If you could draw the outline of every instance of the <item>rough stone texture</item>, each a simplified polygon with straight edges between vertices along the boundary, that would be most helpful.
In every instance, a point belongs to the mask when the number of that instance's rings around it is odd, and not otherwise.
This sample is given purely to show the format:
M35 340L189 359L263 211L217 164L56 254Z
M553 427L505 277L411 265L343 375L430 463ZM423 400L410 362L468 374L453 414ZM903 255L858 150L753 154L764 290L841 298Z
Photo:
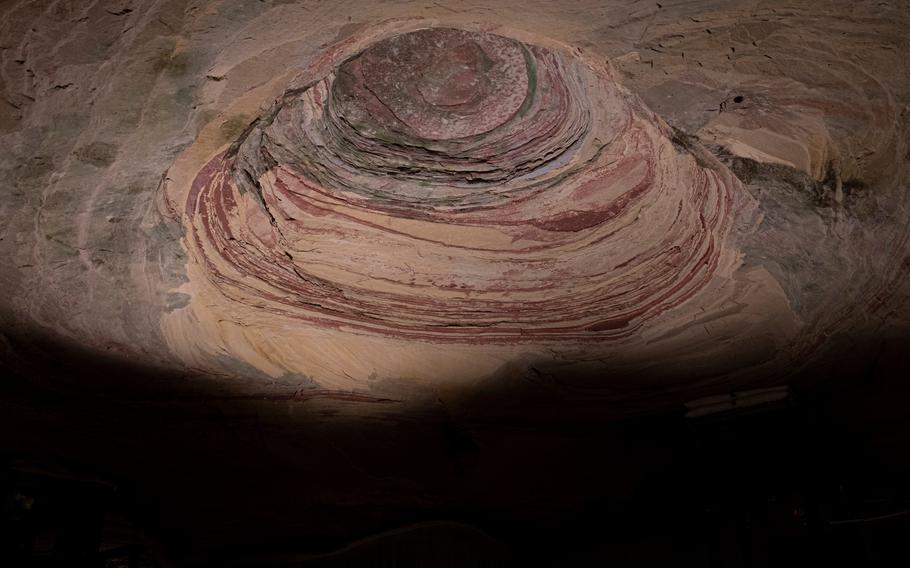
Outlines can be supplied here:
M803 364L829 336L880 324L902 304L899 285L905 265L906 96L900 9L885 6L864 12L860 4L783 8L761 3L679 8L650 5L557 8L533 2L516 15L507 4L456 8L392 2L352 13L349 4L185 3L113 6L52 3L7 4L3 22L4 263L4 325L10 336L45 335L160 365L242 375L248 364L270 377L302 373L325 387L364 390L370 377L435 381L434 375L479 378L514 360L610 360L599 372L620 374L649 360L684 371L685 378L716 376L772 359ZM178 185L203 167L183 165L229 149L232 158L208 164L235 178L234 203L201 203L245 224L246 237L213 244L221 257L243 258L256 279L286 311L336 309L336 335L315 330L224 289L239 273L206 290L214 269L199 268L199 240L191 236ZM732 208L755 199L760 207L743 206L727 239L728 213L701 212L708 224L698 233L669 232L659 219L675 200L690 207ZM675 299L656 299L701 258L693 237L712 248L710 272L722 257L725 268ZM701 143L762 170L742 186L700 148ZM440 349L429 336L462 333L493 347ZM561 341L504 349L501 344L534 342L534 329L557 329L585 345ZM701 180L726 192L723 205L697 205ZM795 174L773 175L761 163L803 170L810 179L794 184ZM604 335L632 337L622 344L588 341ZM322 372L310 348L335 362ZM403 342L375 338L385 336L407 329ZM641 196L622 188L649 182ZM754 377L784 376L763 367ZM242 186L265 183L261 195Z
M310 433L344 422L400 424L425 417L472 412L545 421L566 416L597 418L653 411L706 395L761 386L815 382L830 372L876 368L880 345L907 337L910 254L908 167L910 11L906 3L730 0L689 2L239 2L229 1L83 2L18 0L0 6L0 319L3 364L52 390L191 404L254 400L262 420L307 425ZM46 368L55 358L89 370L69 376ZM124 364L155 371L148 376L121 371Z
M674 148L670 128L615 82L608 70L564 49L530 46L493 35L424 28L434 22L410 20L385 24L346 39L350 46L329 63L344 61L336 76L320 66L294 79L271 110L228 148L189 148L168 172L164 190L167 212L184 223L191 259L188 283L180 290L194 298L208 298L167 316L162 325L172 350L200 367L213 365L204 354L243 353L245 361L274 376L300 372L334 388L361 389L370 377L470 383L519 358L610 367L634 355L655 357L661 350L693 350L692 338L681 335L703 311L747 292L732 279L740 256L727 241L736 214L751 223L754 203L729 171L700 148ZM382 55L395 50L398 62L436 54L425 44L489 51L487 69L476 81L518 83L519 90L492 87L472 95L475 102L465 108L427 103L423 94L389 88L398 79L371 69L392 64ZM445 89L425 72L421 84L406 79L400 85ZM357 55L366 41L396 33Z

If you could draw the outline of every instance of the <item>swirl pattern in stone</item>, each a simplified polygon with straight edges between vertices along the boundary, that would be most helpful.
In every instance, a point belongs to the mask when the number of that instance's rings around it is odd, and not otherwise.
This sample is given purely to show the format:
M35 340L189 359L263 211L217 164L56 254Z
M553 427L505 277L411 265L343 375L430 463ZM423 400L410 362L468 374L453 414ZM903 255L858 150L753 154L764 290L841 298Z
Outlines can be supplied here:
M725 241L733 215L734 177L676 148L669 128L612 78L609 68L557 47L543 47L484 32L431 27L390 35L342 58L326 72L316 64L227 149L216 155L197 173L186 203L188 247L218 290L233 301L321 328L421 341L463 343L511 343L618 339L635 334L645 322L685 302L709 283L729 251Z

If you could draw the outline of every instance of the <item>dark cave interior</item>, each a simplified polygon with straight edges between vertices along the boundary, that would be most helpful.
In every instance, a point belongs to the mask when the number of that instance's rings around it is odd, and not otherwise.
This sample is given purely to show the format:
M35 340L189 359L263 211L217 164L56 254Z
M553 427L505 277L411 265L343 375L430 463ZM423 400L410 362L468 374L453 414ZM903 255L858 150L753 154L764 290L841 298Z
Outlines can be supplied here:
M482 404L452 412L436 407L406 421L357 417L320 427L294 422L291 407L305 408L307 401L220 397L164 391L167 378L117 360L103 362L48 344L42 348L66 354L65 367L48 357L43 388L15 374L3 378L4 518L2 553L14 566L478 566L610 564L624 566L891 566L907 557L905 534L910 527L910 422L905 411L908 387L900 370L906 365L907 345L895 340L879 344L864 371L831 365L781 401L695 418L673 403L618 419L574 418L572 401L560 405L561 419L534 420L535 393L496 393L520 400L506 417ZM117 390L97 379L127 375L142 381L144 392Z

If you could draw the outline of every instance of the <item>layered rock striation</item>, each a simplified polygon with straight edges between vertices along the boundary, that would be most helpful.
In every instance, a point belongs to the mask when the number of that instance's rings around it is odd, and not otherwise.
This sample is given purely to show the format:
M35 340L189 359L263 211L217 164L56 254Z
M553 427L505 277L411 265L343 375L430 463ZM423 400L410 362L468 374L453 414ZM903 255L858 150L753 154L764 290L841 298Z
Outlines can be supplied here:
M339 64L299 76L268 111L196 171L180 213L187 226L187 241L208 282L233 302L317 328L419 341L490 344L608 341L635 335L646 322L686 302L733 265L728 240L738 182L721 164L701 162L673 142L669 127L616 82L607 67L589 62L567 49L538 46L491 33L436 27L395 33L358 50L336 56Z
M203 383L221 391L291 398L316 387L378 398L452 400L446 385L541 384L547 393L596 400L680 393L679 398L789 382L827 360L869 367L851 352L875 353L882 338L906 335L908 224L906 9L874 2L723 3L527 3L467 1L456 7L416 3L237 2L76 5L17 1L0 10L0 138L3 144L0 248L4 358L25 370L50 358L28 346L48 344L172 370L181 389Z

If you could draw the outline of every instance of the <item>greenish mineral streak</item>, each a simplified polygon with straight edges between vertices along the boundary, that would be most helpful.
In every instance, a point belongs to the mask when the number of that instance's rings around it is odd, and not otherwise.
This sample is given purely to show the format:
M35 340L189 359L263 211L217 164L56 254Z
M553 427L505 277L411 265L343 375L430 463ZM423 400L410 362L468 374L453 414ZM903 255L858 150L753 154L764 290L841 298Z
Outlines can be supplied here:
M537 72L536 63L534 58L527 46L520 44L526 64L528 80L528 88L526 97L522 104L517 111L518 118L524 117L534 102L534 98L537 87Z

